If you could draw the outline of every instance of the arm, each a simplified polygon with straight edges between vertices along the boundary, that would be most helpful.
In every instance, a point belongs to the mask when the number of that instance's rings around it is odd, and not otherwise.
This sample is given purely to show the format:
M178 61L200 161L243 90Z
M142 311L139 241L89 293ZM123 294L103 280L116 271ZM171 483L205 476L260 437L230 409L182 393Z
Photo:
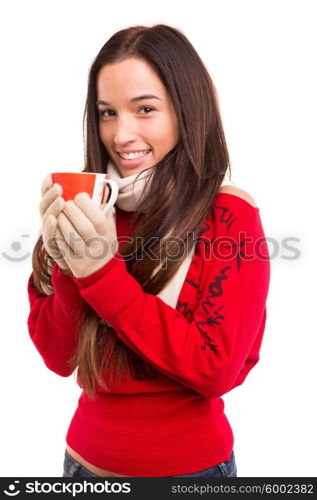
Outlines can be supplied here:
M144 292L138 282L128 273L124 259L118 254L103 267L94 273L84 278L72 278L79 288L81 295L102 318L113 326L119 338L140 356L152 364L171 378L207 397L219 397L243 381L247 372L256 362L256 353L250 365L245 367L250 353L261 337L265 322L265 307L268 290L270 267L267 247L259 215L255 209L251 208L233 221L225 236L226 252L222 246L219 252L227 258L221 258L216 254L211 258L205 258L204 279L200 302L194 313L192 321L188 322L181 313L163 302L159 297ZM254 242L262 238L261 252L263 257L254 254ZM230 252L228 253L228 237L230 237ZM252 256L248 260L242 258L243 255ZM250 239L241 237L241 232Z
M67 362L73 354L76 347L79 329L79 322L81 317L87 306L85 302L80 295L71 277L66 275L62 272L56 263L52 273L52 282L55 294L48 296L40 293L33 283L33 272L30 277L28 284L28 293L30 305L30 312L28 318L28 328L30 336L36 348L42 357L47 367L51 370L59 375L66 377L71 375L72 371Z

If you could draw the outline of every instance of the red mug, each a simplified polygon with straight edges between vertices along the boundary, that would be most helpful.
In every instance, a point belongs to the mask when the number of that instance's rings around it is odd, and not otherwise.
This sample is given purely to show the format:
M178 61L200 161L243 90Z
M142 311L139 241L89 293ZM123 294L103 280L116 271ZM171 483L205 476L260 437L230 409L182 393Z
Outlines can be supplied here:
M99 205L103 205L105 201L107 189L107 186L110 186L110 196L102 210L105 213L113 206L116 201L118 194L118 186L114 181L108 178L108 174L85 172L55 172L50 174L54 183L57 183L62 186L63 190L62 198L63 197L65 201L73 200L76 195L81 192L87 192L91 199Z

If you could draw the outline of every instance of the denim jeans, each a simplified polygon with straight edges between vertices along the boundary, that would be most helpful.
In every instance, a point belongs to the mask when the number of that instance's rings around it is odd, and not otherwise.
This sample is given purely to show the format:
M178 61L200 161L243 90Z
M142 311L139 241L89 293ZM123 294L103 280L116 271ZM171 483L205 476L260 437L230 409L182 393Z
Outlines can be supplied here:
M234 452L232 450L231 458L227 461L222 462L212 467L194 473L174 476L165 476L168 477L237 477L237 469L236 465ZM100 477L86 469L86 468L78 463L74 458L70 456L65 449L64 468L63 477Z

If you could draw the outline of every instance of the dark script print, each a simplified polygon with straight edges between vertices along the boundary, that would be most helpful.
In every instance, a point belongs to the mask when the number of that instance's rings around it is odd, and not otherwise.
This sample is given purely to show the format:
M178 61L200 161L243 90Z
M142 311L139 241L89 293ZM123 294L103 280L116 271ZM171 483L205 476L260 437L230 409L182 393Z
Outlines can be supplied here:
M203 340L200 348L205 351L207 347L212 350L217 351L217 345L216 340L211 336L212 327L217 327L222 325L225 318L225 308L224 285L235 271L239 272L241 268L241 264L245 255L246 241L232 242L228 241L229 238L224 237L224 241L220 243L219 250L229 250L229 254L236 256L228 262L228 259L223 261L223 266L216 266L215 273L208 278L207 284L203 286L187 278L185 281L188 286L195 288L197 300L197 307L202 308L206 316L204 319L196 323ZM217 217L217 223L226 225L225 232L227 234L233 222L236 218L234 213L225 207L221 206L214 206L210 213L212 222L215 222ZM207 233L211 234L211 223L207 220L203 226L199 235L203 244L209 255L212 250L215 239L207 239ZM193 319L195 311L189 305L189 303L183 300L178 300L176 308L190 323ZM217 257L213 258L217 263Z

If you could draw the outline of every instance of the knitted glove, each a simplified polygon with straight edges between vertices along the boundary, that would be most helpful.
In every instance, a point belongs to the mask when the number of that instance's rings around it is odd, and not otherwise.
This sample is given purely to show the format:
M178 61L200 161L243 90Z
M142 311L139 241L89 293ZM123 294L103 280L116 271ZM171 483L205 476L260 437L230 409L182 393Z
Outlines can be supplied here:
M105 215L100 209L91 199L87 193L80 193L71 201L67 201L62 211L57 217L56 241L66 263L76 278L80 278L88 276L101 268L114 256L118 249L118 244L115 219L115 210L113 206Z
M64 207L65 203L64 199L61 197L63 190L59 184L53 184L53 183L50 173L43 180L41 188L42 199L39 205L39 210L42 220L42 230L41 228L43 243L47 252L56 262L65 274L70 274L70 270L69 267L63 258L62 254L58 246L57 247L56 236L57 222L56 217Z

